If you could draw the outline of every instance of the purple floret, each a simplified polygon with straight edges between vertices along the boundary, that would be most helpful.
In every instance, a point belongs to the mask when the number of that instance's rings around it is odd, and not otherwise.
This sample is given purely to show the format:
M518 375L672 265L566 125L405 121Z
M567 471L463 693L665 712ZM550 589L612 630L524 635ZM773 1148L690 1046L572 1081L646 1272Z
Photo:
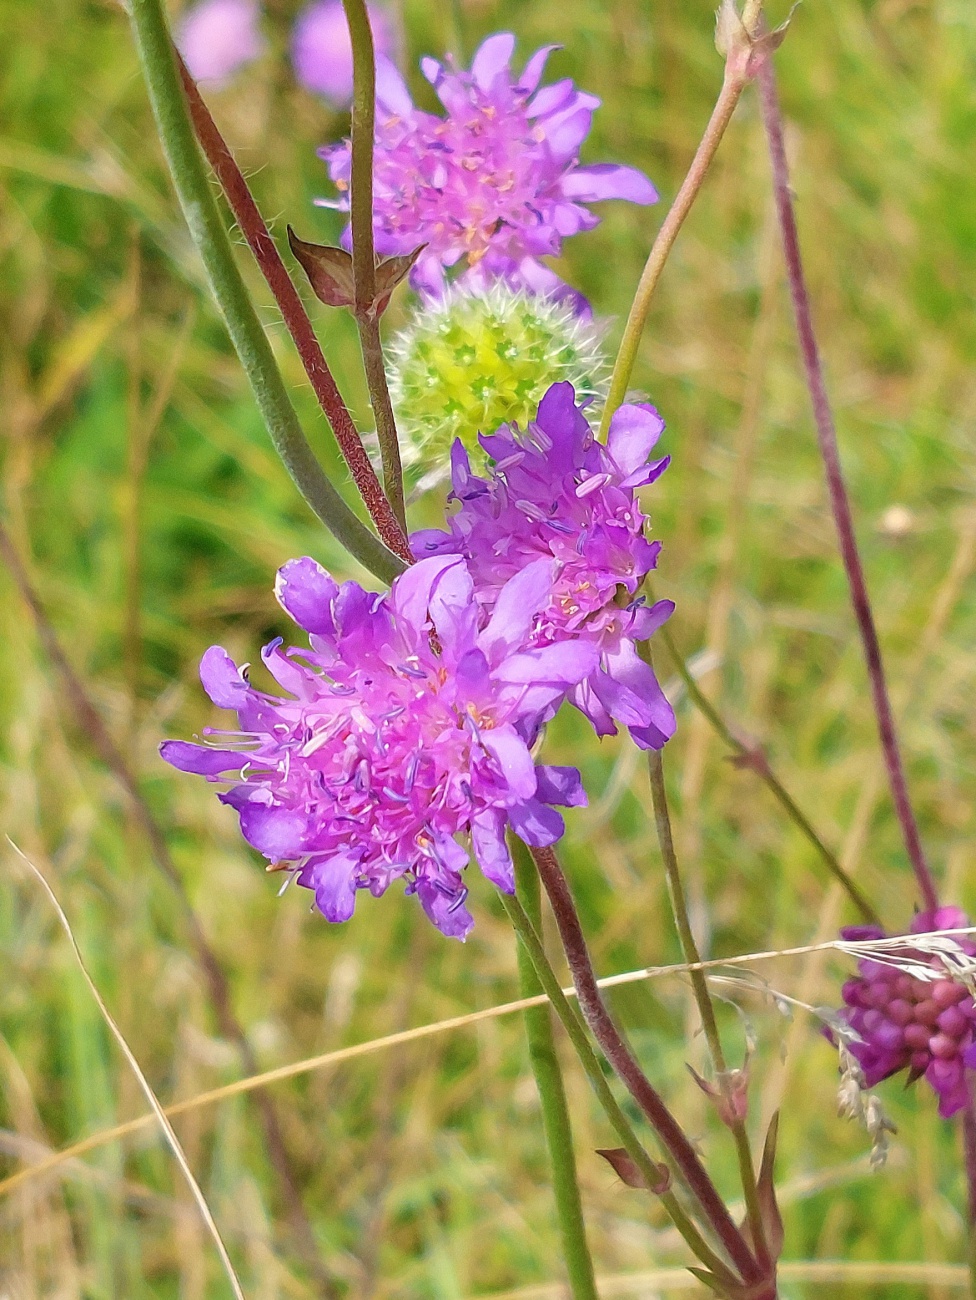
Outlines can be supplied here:
M515 37L502 32L487 39L475 53L470 71L426 57L421 66L447 113L442 118L416 108L401 76L388 60L378 59L374 171L374 216L376 252L384 256L410 254L421 244L427 245L410 274L413 286L435 297L445 292L445 268L459 267L458 283L477 290L496 280L537 293L577 297L540 258L560 254L562 239L599 224L587 204L608 199L623 199L646 205L659 197L649 180L635 168L610 164L581 165L578 154L600 100L576 89L569 78L538 89L547 58L556 46L545 47L532 56L519 76L511 69ZM351 168L350 144L346 141L319 151L342 198L318 203L347 211Z
M590 719L599 735L616 734L616 722L627 727L639 747L660 749L675 731L675 716L650 666L638 655L637 644L646 639L673 613L673 602L664 599L648 607L637 592L656 563L661 544L645 539L645 519L636 490L655 481L667 467L668 459L648 460L665 424L655 409L648 404L624 405L613 415L606 447L597 441L569 383L552 385L539 405L537 418L524 432L512 424L479 439L491 462L486 478L472 474L466 450L456 441L452 453L453 498L459 505L446 533L432 530L415 534L411 541L415 556L457 554L466 558L485 617L506 601L507 582L543 557L555 563L551 595L532 620L531 646L588 644L598 660L568 697Z
M309 634L311 650L283 649L279 640L263 648L262 661L288 696L272 696L255 689L219 646L204 654L200 679L215 705L237 711L238 729L212 732L216 746L167 741L161 755L176 768L233 784L218 797L238 811L244 838L271 862L291 869L330 922L350 918L359 889L378 896L401 877L443 934L463 939L473 925L462 877L471 849L484 874L505 892L515 890L506 832L510 827L530 845L549 845L562 835L563 821L553 805L573 806L586 802L576 769L537 766L530 751L544 719L593 668L597 651L586 641L525 647L530 624L550 599L553 563L545 558L517 572L500 592L493 615L481 627L470 574L462 559L450 555L419 562L400 576L388 594L372 594L351 581L340 586L310 558L294 560L279 572L276 591L283 607Z
M860 1039L847 1045L862 1068L866 1086L871 1087L903 1070L909 1070L909 1084L924 1076L939 1096L939 1114L946 1119L967 1105L969 1090L967 1071L976 1068L976 1006L967 985L951 977L937 957L909 947L890 954L890 961L860 960L857 977L844 984L845 1019ZM965 914L954 906L916 915L909 930L913 934L964 928L970 924ZM897 967L899 954L932 967L933 979L920 979ZM843 938L856 941L884 938L884 932L879 927L861 926L842 930ZM976 945L959 935L955 940L964 952L976 956Z

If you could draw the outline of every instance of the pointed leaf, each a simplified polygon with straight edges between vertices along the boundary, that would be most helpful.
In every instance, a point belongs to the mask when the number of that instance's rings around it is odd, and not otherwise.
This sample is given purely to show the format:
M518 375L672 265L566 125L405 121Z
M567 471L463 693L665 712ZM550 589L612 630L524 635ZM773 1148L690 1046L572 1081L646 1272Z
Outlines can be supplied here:
M340 248L309 243L298 238L292 228L287 226L287 235L291 251L302 266L317 297L325 304L334 307L352 307L355 303L355 289L352 258L350 253Z
M774 1169L779 1117L779 1111L771 1119L764 1146L757 1186L761 1214L768 1248L774 1262L781 1256L784 1239L784 1231L782 1218L776 1200L774 1180Z
M407 276L421 254L427 247L426 242L407 255L390 257L379 263L375 272L376 295L374 309L376 315L382 314L388 305L393 291Z
M713 1274L704 1269L689 1266L688 1271L712 1291L716 1295L720 1297L727 1297L729 1293L724 1284Z
M718 52L727 58L737 42L748 41L748 33L745 28L734 0L722 0L716 13L715 44Z
M654 1165L659 1177L653 1185L649 1185L645 1176L628 1152L623 1147L614 1149L597 1149L596 1153L608 1162L620 1178L628 1187L649 1190L658 1195L664 1194L671 1186L671 1173L664 1164Z

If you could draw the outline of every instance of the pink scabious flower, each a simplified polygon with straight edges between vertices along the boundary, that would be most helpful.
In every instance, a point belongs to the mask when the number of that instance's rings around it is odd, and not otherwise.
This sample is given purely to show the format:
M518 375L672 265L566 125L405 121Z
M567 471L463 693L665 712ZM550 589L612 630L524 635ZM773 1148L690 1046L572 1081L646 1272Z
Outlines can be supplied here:
M543 557L556 565L550 598L532 620L530 645L589 644L598 659L568 697L592 722L599 735L616 734L616 721L626 726L639 747L660 749L675 731L675 717L651 667L641 659L636 649L673 613L673 602L662 599L649 607L637 592L659 557L660 543L648 541L636 490L657 480L670 460L647 460L665 425L654 407L644 404L624 405L612 416L606 447L597 441L569 383L552 384L539 405L537 419L523 431L511 424L478 439L491 461L486 479L472 474L467 453L458 440L452 450L453 499L460 507L449 521L449 532L432 530L415 533L410 541L417 557L456 553L466 558L484 618L491 616L512 578Z
M351 581L340 586L310 558L292 561L280 570L275 590L284 609L309 633L311 650L282 650L280 638L263 649L262 660L287 697L258 692L220 647L209 648L201 663L201 682L216 705L237 711L238 729L212 732L221 748L167 740L160 753L174 767L233 785L218 797L238 811L244 837L272 863L289 867L330 922L350 918L359 889L380 896L401 877L443 934L463 939L473 924L462 879L471 849L484 875L508 893L515 889L506 833L509 827L531 845L549 845L561 835L564 822L553 806L586 803L577 770L536 764L530 751L544 717L593 667L596 651L587 643L525 648L531 621L550 598L552 563L545 560L520 571L501 589L492 617L480 630L471 577L463 560L449 555L417 563L396 579L389 594L373 595Z
M267 46L259 27L260 10L256 0L203 0L184 14L177 30L176 43L192 76L199 81L208 82L217 87L225 85L239 68L259 57Z
M292 61L297 80L309 90L321 96L336 109L348 107L352 100L353 86L352 48L342 0L317 0L302 11L294 25L291 46ZM377 6L368 5L368 14L377 55L392 58L397 42L393 21L387 11Z
M610 164L581 165L578 154L600 99L577 90L569 78L538 89L546 61L556 46L545 47L532 56L518 77L511 68L515 36L503 32L488 38L475 53L470 72L426 57L421 66L447 113L443 118L415 108L403 79L388 60L378 59L374 170L374 218L376 251L384 256L408 254L426 244L410 275L415 289L440 297L446 285L445 268L460 267L458 282L476 290L498 279L533 292L565 296L574 294L540 258L560 253L562 240L599 223L586 204L616 198L649 205L659 197L648 179L635 168ZM348 212L351 157L349 141L319 150L342 197L318 202Z
M949 1118L968 1103L967 1069L976 1068L976 1007L968 986L951 977L936 955L907 947L889 953L890 961L860 960L857 977L845 983L842 993L846 1008L842 1015L859 1039L846 1045L863 1069L867 1088L903 1070L909 1070L909 1084L924 1076L939 1095L939 1115ZM917 914L911 925L909 934L964 928L970 924L965 914L954 906ZM933 979L920 979L897 966L899 954L933 968ZM860 941L887 937L875 925L844 928L843 938ZM976 945L959 935L954 940L968 955L976 955Z

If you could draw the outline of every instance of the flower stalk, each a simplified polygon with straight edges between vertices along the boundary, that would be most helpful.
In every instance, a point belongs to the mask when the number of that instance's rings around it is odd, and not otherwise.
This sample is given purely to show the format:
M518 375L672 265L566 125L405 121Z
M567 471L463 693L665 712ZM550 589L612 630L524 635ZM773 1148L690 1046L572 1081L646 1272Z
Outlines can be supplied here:
M354 313L359 331L365 371L381 454L386 495L404 533L406 526L402 466L395 420L384 363L376 298L376 270L373 228L373 165L376 83L375 50L365 0L342 0L352 44L354 89L352 107L350 212L355 295Z
M744 89L750 79L749 67L731 51L727 55L721 90L688 171L652 245L630 309L614 365L608 396L601 421L600 438L606 440L611 417L619 406L624 402L653 295L671 250L699 192Z
M650 1083L613 1021L602 999L568 883L552 848L532 848L532 855L551 904L567 958L583 1016L614 1071L626 1086L657 1134L659 1139L698 1203L705 1218L745 1282L751 1285L765 1282L765 1271L754 1256L690 1142L660 1096Z
M183 88L186 95L194 131L239 226L272 293L321 408L328 421L357 488L383 541L401 560L410 563L410 552L402 521L398 520L380 485L359 434L328 365L303 302L281 258L246 181L185 64L177 55Z
M278 454L312 510L340 542L361 563L383 581L391 581L403 564L353 513L326 476L305 437L262 326L248 294L215 203L187 111L170 34L160 0L133 0L129 14L157 127L183 213L206 270L215 297Z
M976 1297L976 1105L971 1094L962 1119L962 1134L967 1186L967 1224L968 1228L967 1259L970 1276L970 1294Z
M851 508L841 465L835 425L826 387L802 262L786 153L782 117L772 60L764 58L758 76L762 116L770 154L775 202L782 238L787 274L806 381L808 385L834 520L868 672L875 714L891 792L907 851L927 912L938 908L937 890L923 850L905 775L869 593L857 543Z
M668 1171L655 1163L647 1153L609 1086L580 1016L567 1000L536 931L517 896L500 892L500 897L520 942L529 955L538 979L572 1044L600 1105L646 1186L655 1193L677 1229L696 1257L729 1287L737 1284L736 1276L708 1244L668 1183Z
M539 1095L552 1171L553 1187L565 1261L573 1300L597 1300L598 1294L587 1240L574 1151L570 1115L553 1033L550 1008L544 1005L527 1008L524 1012L529 1055ZM518 898L537 935L541 934L541 894L538 876L525 848L519 840L512 844ZM532 997L543 991L531 957L523 943L519 943L517 956L521 997Z
M701 968L701 956L692 930L672 834L661 752L648 750L648 768L655 822L672 910L684 959L691 968L689 973L719 1092L723 1118L733 1134L751 1237L760 1263L769 1266L770 1257L760 1204L757 1182L744 1120L729 1096L729 1075L705 973Z

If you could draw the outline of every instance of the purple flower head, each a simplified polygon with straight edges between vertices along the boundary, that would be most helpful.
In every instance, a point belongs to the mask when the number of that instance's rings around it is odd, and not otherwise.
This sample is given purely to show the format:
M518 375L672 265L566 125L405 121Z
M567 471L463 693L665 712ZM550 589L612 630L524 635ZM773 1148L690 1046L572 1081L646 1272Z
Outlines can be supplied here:
M259 27L259 7L256 0L203 0L183 16L177 32L176 43L193 78L219 86L225 85L239 68L259 57L267 46Z
M453 499L460 504L447 533L430 530L412 536L415 556L458 554L466 559L485 618L499 607L510 580L542 558L555 563L551 593L532 621L529 644L536 646L587 644L598 657L592 670L573 690L569 698L592 721L599 735L614 734L623 723L641 748L661 748L674 732L675 718L651 668L639 657L636 647L670 616L674 604L666 600L647 606L637 592L657 561L661 543L648 541L644 534L646 519L635 493L661 476L669 459L648 460L665 424L654 408L647 404L623 405L612 418L606 447L597 441L569 383L552 385L539 404L537 419L523 431L511 424L479 440L492 462L486 479L473 474L464 447L456 441L452 453Z
M386 596L369 593L351 581L340 586L310 558L291 561L278 574L277 595L285 610L310 634L311 650L283 649L279 640L263 648L263 662L287 696L268 695L254 688L219 646L205 652L200 677L214 704L237 711L238 730L212 733L220 747L165 741L161 753L174 767L233 784L218 798L238 810L243 835L269 862L290 868L330 921L351 917L358 889L380 896L399 877L444 934L464 939L472 924L462 877L471 849L485 875L507 893L514 889L512 864L505 836L509 827L533 846L553 843L564 829L554 806L586 803L576 769L537 766L530 752L544 716L592 669L597 653L587 642L525 648L530 622L550 597L552 561L543 560L520 571L501 589L492 618L480 630L471 577L463 560L449 555L420 562L401 575Z
M375 244L381 256L409 254L422 244L427 245L410 274L413 286L435 297L444 293L446 268L459 267L458 283L476 289L497 280L538 293L566 296L573 293L540 258L559 254L563 238L594 227L599 221L586 205L615 197L646 205L658 197L648 178L634 168L609 164L581 165L578 154L600 100L576 89L569 78L538 89L546 61L555 46L545 47L532 56L519 76L510 67L516 38L503 32L488 38L475 53L470 72L426 57L421 66L447 113L440 117L415 108L403 79L389 61L378 60L374 198ZM342 197L318 202L347 212L351 165L349 141L319 150Z
M976 1068L976 1006L967 986L951 977L936 955L907 947L889 953L890 961L860 960L857 977L844 984L842 996L846 1005L843 1015L860 1039L847 1045L862 1068L868 1088L907 1068L909 1084L924 1076L939 1095L939 1115L949 1118L965 1105L969 1096L966 1070ZM909 933L922 934L938 930L965 928L970 923L960 908L945 907L915 916ZM880 928L861 926L842 930L843 938L860 941L886 937ZM932 968L932 979L921 979L896 965L900 955ZM976 945L960 936L955 940L968 955L976 955Z
M353 89L352 49L342 0L316 0L302 11L295 23L292 36L291 55L297 80L309 90L321 96L336 109L341 109L351 104ZM392 19L386 10L369 4L368 13L377 55L392 58L397 45L396 33Z

